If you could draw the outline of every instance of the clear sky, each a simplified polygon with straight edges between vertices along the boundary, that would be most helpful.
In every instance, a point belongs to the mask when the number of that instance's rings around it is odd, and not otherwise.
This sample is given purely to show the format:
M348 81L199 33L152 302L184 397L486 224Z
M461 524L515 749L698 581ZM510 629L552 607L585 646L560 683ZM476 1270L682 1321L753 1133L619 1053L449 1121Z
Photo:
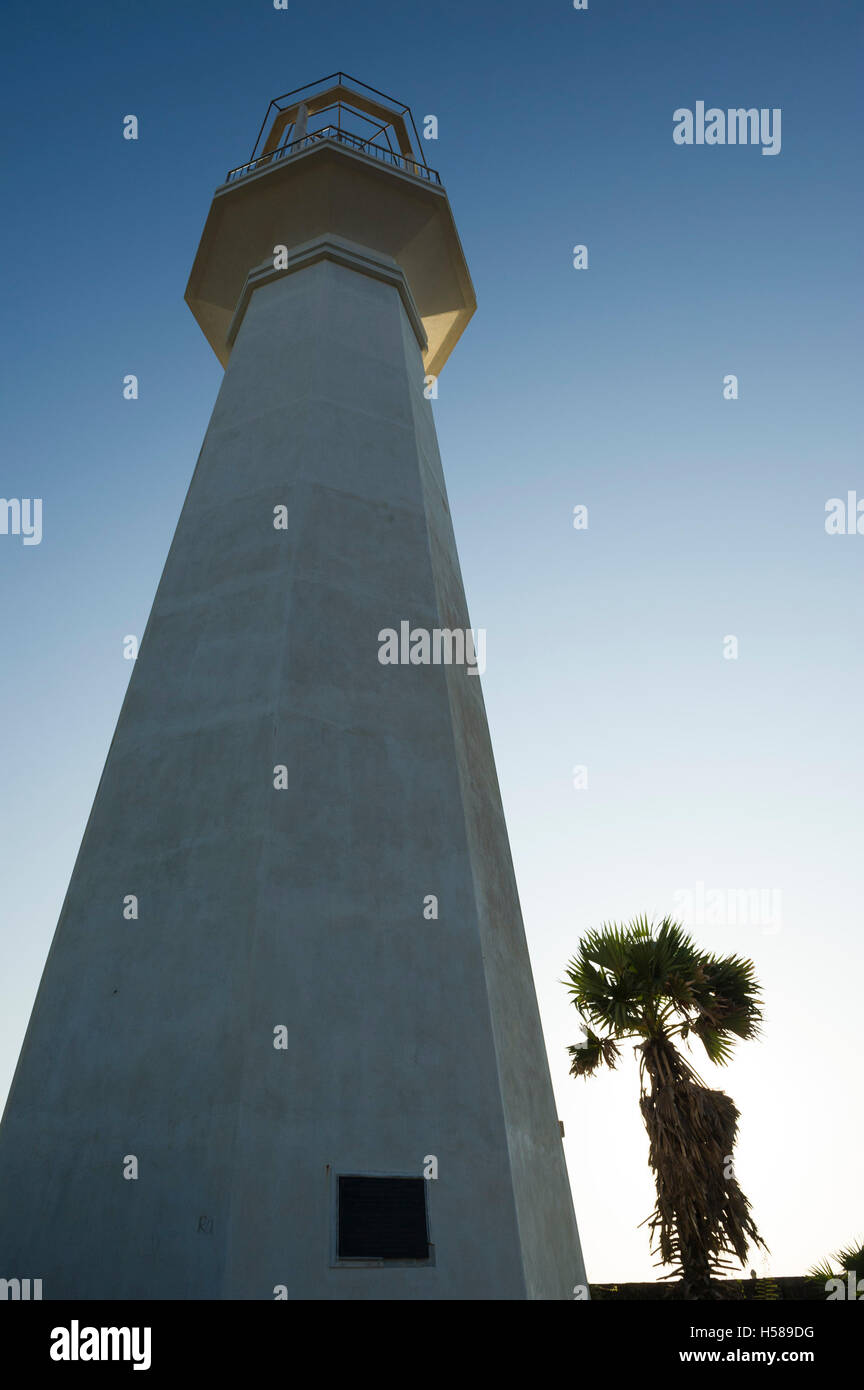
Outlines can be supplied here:
M131 669L121 640L142 632L222 374L182 297L213 189L249 155L269 98L341 68L439 120L439 139L424 146L448 191L478 295L478 311L442 376L435 411L472 621L488 631L484 688L588 1271L593 1280L653 1278L643 1220L654 1202L634 1062L587 1082L568 1078L566 1048L580 1033L560 978L582 932L604 920L680 911L705 947L753 956L767 997L765 1036L712 1076L743 1112L736 1171L773 1253L755 1267L791 1276L863 1232L861 1078L862 535L827 535L825 502L864 487L861 447L861 11L848 0L592 1L583 13L564 0L416 4L229 0L37 6L12 0L4 18L3 148L2 496L43 499L42 544L1 534L3 779L0 800L0 1099L5 1094ZM697 105L782 110L782 149L673 143L673 111ZM729 921L736 893L752 890L774 909L747 923ZM140 399L122 400L124 374L140 376ZM122 139L123 116L139 117L139 141ZM573 269L573 245L588 245L588 269ZM588 530L572 526L576 505L588 506ZM738 376L738 400L723 399L727 375ZM573 766L587 766L587 788L574 787ZM723 657L726 637L738 638L738 659Z

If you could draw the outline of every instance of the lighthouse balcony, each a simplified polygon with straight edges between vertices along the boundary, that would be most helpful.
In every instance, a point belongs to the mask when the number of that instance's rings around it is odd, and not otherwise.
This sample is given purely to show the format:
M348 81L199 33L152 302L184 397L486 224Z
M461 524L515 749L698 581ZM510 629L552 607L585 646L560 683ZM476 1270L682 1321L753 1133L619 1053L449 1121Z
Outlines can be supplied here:
M308 133L229 171L225 181L229 185L266 171L278 163L295 159L317 147L323 142L342 145L360 154L387 164L403 173L428 183L441 184L440 174L424 163L338 126L329 125Z

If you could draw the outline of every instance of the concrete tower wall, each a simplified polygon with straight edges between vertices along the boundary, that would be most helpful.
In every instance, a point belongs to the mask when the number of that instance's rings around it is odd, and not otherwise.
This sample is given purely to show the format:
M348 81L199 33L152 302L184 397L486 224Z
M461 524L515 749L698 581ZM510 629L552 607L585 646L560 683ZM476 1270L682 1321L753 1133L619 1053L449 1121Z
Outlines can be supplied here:
M332 248L293 272L259 285L249 298L160 584L58 926L0 1132L0 1274L43 1278L45 1298L271 1298L278 1284L294 1299L567 1298L584 1276L478 677L459 667L380 664L379 630L469 626L411 300L397 267L366 252L329 259ZM335 1263L334 1189L338 1173L421 1174L426 1155L437 1156L440 1176L428 1185L433 1264L359 1267ZM123 920L125 895L139 897L139 920ZM439 920L424 920L423 900L438 897ZM138 1157L138 1180L123 1179L126 1155ZM287 507L287 531L273 528L277 506ZM287 788L274 788L274 766L287 767ZM287 1028L287 1050L272 1046L278 1025Z

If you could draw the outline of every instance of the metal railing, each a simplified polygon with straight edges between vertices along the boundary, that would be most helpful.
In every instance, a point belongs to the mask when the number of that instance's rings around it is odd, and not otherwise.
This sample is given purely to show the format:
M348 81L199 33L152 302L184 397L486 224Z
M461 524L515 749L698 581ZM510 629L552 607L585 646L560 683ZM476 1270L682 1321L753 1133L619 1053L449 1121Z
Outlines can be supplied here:
M440 174L426 165L347 131L333 126L328 126L318 131L309 133L228 172L225 182L229 183L237 181L268 166L297 154L321 141L332 141L352 147L363 153L399 169L403 172L427 182L441 184Z

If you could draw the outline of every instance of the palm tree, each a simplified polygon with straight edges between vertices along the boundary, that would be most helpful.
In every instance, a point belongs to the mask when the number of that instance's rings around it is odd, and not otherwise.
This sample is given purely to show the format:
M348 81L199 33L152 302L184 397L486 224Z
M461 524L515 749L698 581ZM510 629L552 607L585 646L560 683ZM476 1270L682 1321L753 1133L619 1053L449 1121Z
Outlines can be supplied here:
M761 1002L752 961L735 956L719 957L700 950L682 927L666 917L656 928L643 917L623 926L609 924L587 934L566 971L566 982L586 1033L584 1041L569 1048L572 1075L588 1077L604 1064L615 1069L622 1039L640 1039L633 1050L639 1055L640 1107L649 1138L649 1163L655 1178L657 1201L648 1223L652 1250L660 1255L659 1264L674 1266L664 1278L681 1277L685 1299L718 1297L711 1281L731 1268L730 1255L744 1264L749 1241L767 1250L750 1213L750 1204L736 1181L731 1163L740 1114L730 1097L705 1085L676 1044L697 1037L712 1064L725 1065L732 1055L735 1039L752 1039L760 1034Z
M808 1276L815 1279L828 1281L844 1274L854 1273L857 1277L859 1270L864 1277L864 1242L860 1239L834 1253L830 1258L815 1266L808 1272ZM832 1261L836 1261L840 1267L839 1272L832 1266Z

